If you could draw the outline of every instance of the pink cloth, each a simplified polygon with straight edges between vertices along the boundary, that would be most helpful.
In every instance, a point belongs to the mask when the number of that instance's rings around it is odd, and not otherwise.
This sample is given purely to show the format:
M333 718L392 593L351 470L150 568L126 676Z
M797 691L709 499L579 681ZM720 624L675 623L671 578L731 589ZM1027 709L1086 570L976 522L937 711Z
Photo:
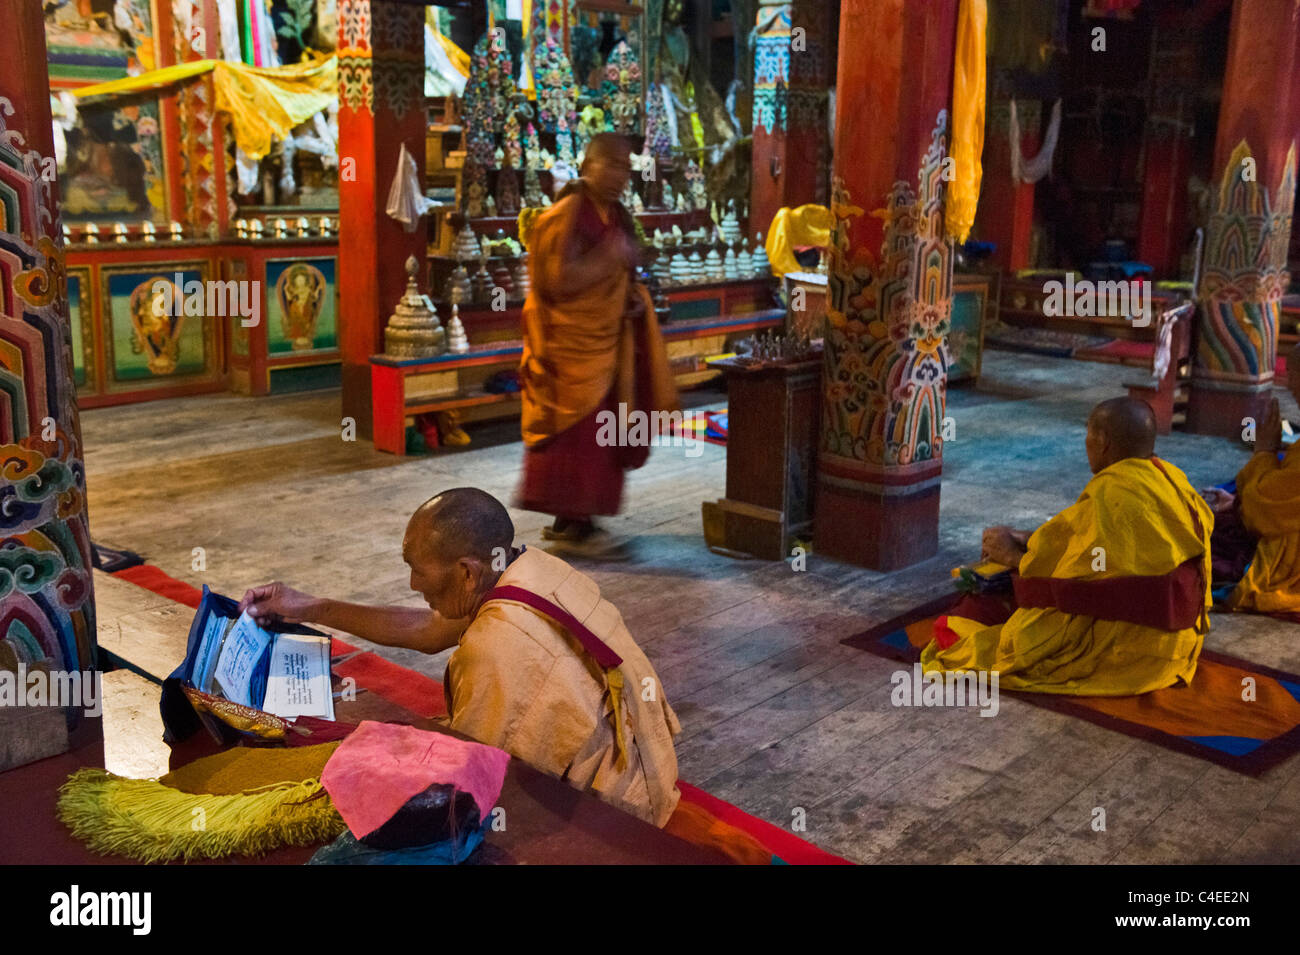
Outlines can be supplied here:
M510 755L501 749L403 725L364 721L337 749L324 768L321 781L353 835L361 839L389 821L408 800L435 784L451 784L474 797L482 820L488 819L502 788Z

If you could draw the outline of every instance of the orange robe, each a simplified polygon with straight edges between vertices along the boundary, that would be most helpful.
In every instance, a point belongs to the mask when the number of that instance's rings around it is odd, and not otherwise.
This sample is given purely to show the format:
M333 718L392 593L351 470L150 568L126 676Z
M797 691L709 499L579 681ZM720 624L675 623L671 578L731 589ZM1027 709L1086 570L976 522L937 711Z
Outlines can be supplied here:
M677 767L673 738L681 729L654 670L630 634L615 606L601 598L597 583L558 558L537 549L527 549L502 572L498 585L521 587L562 607L622 657L623 691L621 695L627 759L620 770L616 744L616 721L603 673L578 642L561 627L524 604L502 599L486 602L462 636L448 663L445 681L451 728L499 749L662 828L678 806Z
M522 438L529 449L566 431L600 408L611 393L629 409L670 411L677 407L676 390L650 296L644 285L633 281L628 269L616 269L577 295L563 298L555 290L567 267L571 243L584 198L580 190L565 197L538 218L528 239L532 286L523 311L524 348L521 362ZM644 307L644 317L632 318L627 306L633 297Z
M1252 562L1228 601L1234 609L1272 613L1300 612L1300 449L1300 443L1292 446L1280 463L1274 453L1256 453L1237 476L1237 490L1243 522L1250 533L1258 538Z

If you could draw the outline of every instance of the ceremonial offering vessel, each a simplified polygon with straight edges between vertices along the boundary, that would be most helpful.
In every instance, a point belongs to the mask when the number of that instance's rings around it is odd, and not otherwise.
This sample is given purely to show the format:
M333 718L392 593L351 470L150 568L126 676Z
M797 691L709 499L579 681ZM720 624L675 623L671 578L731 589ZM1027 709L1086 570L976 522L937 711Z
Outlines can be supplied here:
M724 262L724 274L726 279L731 280L738 280L744 277L740 272L738 260L734 249L729 247L726 252Z
M503 263L497 266L492 272L492 276L495 286L504 289L508 297L514 297L515 288L512 274L508 266Z
M738 244L742 237L742 232L734 209L729 208L719 226L722 241L729 247Z
M472 260L480 255L480 246L474 232L467 222L459 231L451 253L458 261L467 260Z
M716 249L711 247L705 259L704 265L707 276L709 280L718 281L725 279L724 264Z
M261 220L255 218L249 222L249 234L251 238L258 239L262 238L264 233L264 225ZM173 240L179 238L179 233L173 230L172 236Z
M679 252L672 257L670 267L670 282L675 285L686 284L690 281L690 270L689 265L684 255Z
M706 280L706 276L704 268L704 263L698 251L693 251L687 260L689 269L689 277L688 281L693 284L697 284Z
M444 299L452 304L469 303L472 298L472 288L470 278L463 264L458 261L457 265L448 278L444 290Z
M531 290L531 283L526 253L519 258L514 268L513 279L516 296L525 299Z
M446 334L439 321L436 311L428 306L424 297L419 292L416 280L418 265L415 256L409 256L405 265L408 278L405 292L388 321L385 331L385 353L397 357L433 357L444 351Z
M754 262L750 252L749 252L747 240L742 240L740 247L740 251L737 255L738 265L740 271L743 277L751 277L754 273Z
M332 234L333 224L331 219L327 216L322 216L319 220L319 234L322 236L329 236Z
M288 225L286 220L282 218L278 218L274 221L273 228L273 236L276 238L285 238L288 234Z
M308 219L305 217L299 217L296 221L295 226L298 236L305 237L310 235L310 225Z
M171 241L181 241L183 238L183 228L180 222L172 220L169 225L169 232ZM256 230L260 235L261 229L261 225L260 220L257 220L257 226Z
M83 242L90 244L95 244L99 242L99 232L98 227L92 223L84 226L82 237Z
M771 272L770 262L764 246L762 233L758 233L756 249L752 257L752 261L753 273L755 277L766 277L770 276Z
M128 229L125 223L118 222L113 225L112 230L114 238L114 242L119 243L125 243L129 241Z
M472 303L477 304L488 304L494 284L491 276L486 269L486 255L480 257L479 268L471 279Z
M469 351L469 342L459 315L459 304L453 304L451 317L447 328L448 342L448 350L453 353L463 354Z

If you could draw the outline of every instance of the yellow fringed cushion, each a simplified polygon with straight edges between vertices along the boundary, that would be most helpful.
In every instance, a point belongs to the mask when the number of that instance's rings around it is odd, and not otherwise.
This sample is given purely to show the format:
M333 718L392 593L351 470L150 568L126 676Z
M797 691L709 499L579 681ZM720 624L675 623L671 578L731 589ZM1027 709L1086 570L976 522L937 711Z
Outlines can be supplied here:
M58 793L57 816L91 850L104 855L122 855L145 863L218 858L234 855L259 855L282 846L303 846L329 841L341 834L346 827L317 778L282 783L237 795L190 794L172 788L157 780L140 780L117 776L102 769L84 768L71 775Z

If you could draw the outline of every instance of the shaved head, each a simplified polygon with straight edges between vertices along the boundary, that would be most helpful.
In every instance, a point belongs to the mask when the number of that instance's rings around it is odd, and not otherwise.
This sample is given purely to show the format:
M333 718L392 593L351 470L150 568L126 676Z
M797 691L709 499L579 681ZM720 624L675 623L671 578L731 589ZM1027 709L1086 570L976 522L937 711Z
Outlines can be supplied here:
M1157 431L1157 423L1153 410L1144 400L1128 397L1117 397L1100 403L1093 410L1088 420L1088 454L1094 473L1127 458L1149 458L1154 454Z
M590 163L596 160L612 159L617 160L627 160L632 151L632 145L629 139L621 134L610 132L602 132L592 137L585 147L583 163L584 168Z
M481 489L462 487L444 491L422 504L413 515L408 526L408 537L424 545L430 554L446 562L452 562L464 557L474 557L486 562L491 561L498 547L508 553L513 545L514 527L506 508L494 497Z

